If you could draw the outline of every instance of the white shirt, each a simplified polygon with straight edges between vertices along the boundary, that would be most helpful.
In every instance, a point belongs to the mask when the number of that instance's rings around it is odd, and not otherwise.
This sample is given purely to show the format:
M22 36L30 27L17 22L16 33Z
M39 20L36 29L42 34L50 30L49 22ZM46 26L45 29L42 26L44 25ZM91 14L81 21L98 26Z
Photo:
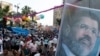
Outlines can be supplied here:
M37 48L37 44L30 43L29 47L31 51L32 52L36 52Z
M67 56L75 56L69 49L63 42L62 45L62 46Z
M1 44L0 49L0 54L3 54L3 46Z
M22 41L20 41L20 45L23 46L24 46L24 42Z
M41 45L41 41L36 41L37 46L38 45Z
M50 48L52 46L53 40L50 40L48 44Z
M0 41L0 45L3 44L3 40L1 38Z
M5 41L9 41L10 39L8 36L5 40L4 38Z
M56 51L56 47L52 47L55 49L52 51Z
M33 56L40 56L40 53L37 53Z
M53 38L53 43L56 44L57 44L57 38Z

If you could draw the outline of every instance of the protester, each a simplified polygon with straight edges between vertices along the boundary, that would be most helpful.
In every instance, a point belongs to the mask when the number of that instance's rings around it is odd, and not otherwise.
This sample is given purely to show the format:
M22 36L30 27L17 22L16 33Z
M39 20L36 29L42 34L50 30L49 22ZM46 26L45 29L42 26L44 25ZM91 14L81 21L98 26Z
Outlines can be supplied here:
M2 51L4 51L3 55L8 56L46 56L53 55L54 56L56 49L56 45L55 44L57 44L57 36L53 30L48 31L47 32L45 28L45 30L43 29L39 30L39 28L36 32L32 33L30 33L26 36L25 36L21 34L20 35L18 34L7 33L7 34L3 40L4 42L3 43L4 47L3 46L4 50ZM52 43L54 43L54 44L53 46ZM5 46L7 48L4 48Z

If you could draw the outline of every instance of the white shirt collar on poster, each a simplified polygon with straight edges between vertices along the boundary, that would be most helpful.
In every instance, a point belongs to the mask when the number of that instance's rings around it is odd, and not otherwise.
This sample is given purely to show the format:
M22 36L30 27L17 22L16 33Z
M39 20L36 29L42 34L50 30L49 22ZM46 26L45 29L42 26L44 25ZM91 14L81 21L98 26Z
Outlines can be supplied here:
M75 56L69 49L63 42L62 45L62 46L65 52L66 56Z

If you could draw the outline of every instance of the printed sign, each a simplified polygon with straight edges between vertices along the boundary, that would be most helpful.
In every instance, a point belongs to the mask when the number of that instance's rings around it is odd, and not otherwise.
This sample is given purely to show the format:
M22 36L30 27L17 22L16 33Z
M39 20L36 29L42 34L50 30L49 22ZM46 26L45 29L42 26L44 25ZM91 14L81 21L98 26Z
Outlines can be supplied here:
M82 0L76 0L78 1L73 0L72 2L72 0L68 1L69 0L65 1L64 7L63 10L61 22L61 26L59 34L59 42L57 47L56 56L99 56L100 50L99 51L100 47L100 35L99 37L100 33L99 33L100 31L100 10L95 8L90 7L88 7L92 5L87 4L87 7L84 6L80 6L79 3L82 3ZM87 1L89 0L85 0Z

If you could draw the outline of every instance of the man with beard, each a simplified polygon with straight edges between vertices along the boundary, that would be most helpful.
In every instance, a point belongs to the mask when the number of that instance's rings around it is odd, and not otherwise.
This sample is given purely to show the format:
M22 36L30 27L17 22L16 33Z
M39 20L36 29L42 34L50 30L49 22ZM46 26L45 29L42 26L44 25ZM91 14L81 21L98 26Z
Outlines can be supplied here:
M98 17L97 16L95 13L89 10L79 9L77 9L74 13L70 14L68 14L64 13L63 15L63 19L60 31L58 47L57 49L56 56L89 56L89 55L92 51L95 45L96 40L98 36L98 31L99 33L100 25L99 27L100 21L99 23L100 18Z

